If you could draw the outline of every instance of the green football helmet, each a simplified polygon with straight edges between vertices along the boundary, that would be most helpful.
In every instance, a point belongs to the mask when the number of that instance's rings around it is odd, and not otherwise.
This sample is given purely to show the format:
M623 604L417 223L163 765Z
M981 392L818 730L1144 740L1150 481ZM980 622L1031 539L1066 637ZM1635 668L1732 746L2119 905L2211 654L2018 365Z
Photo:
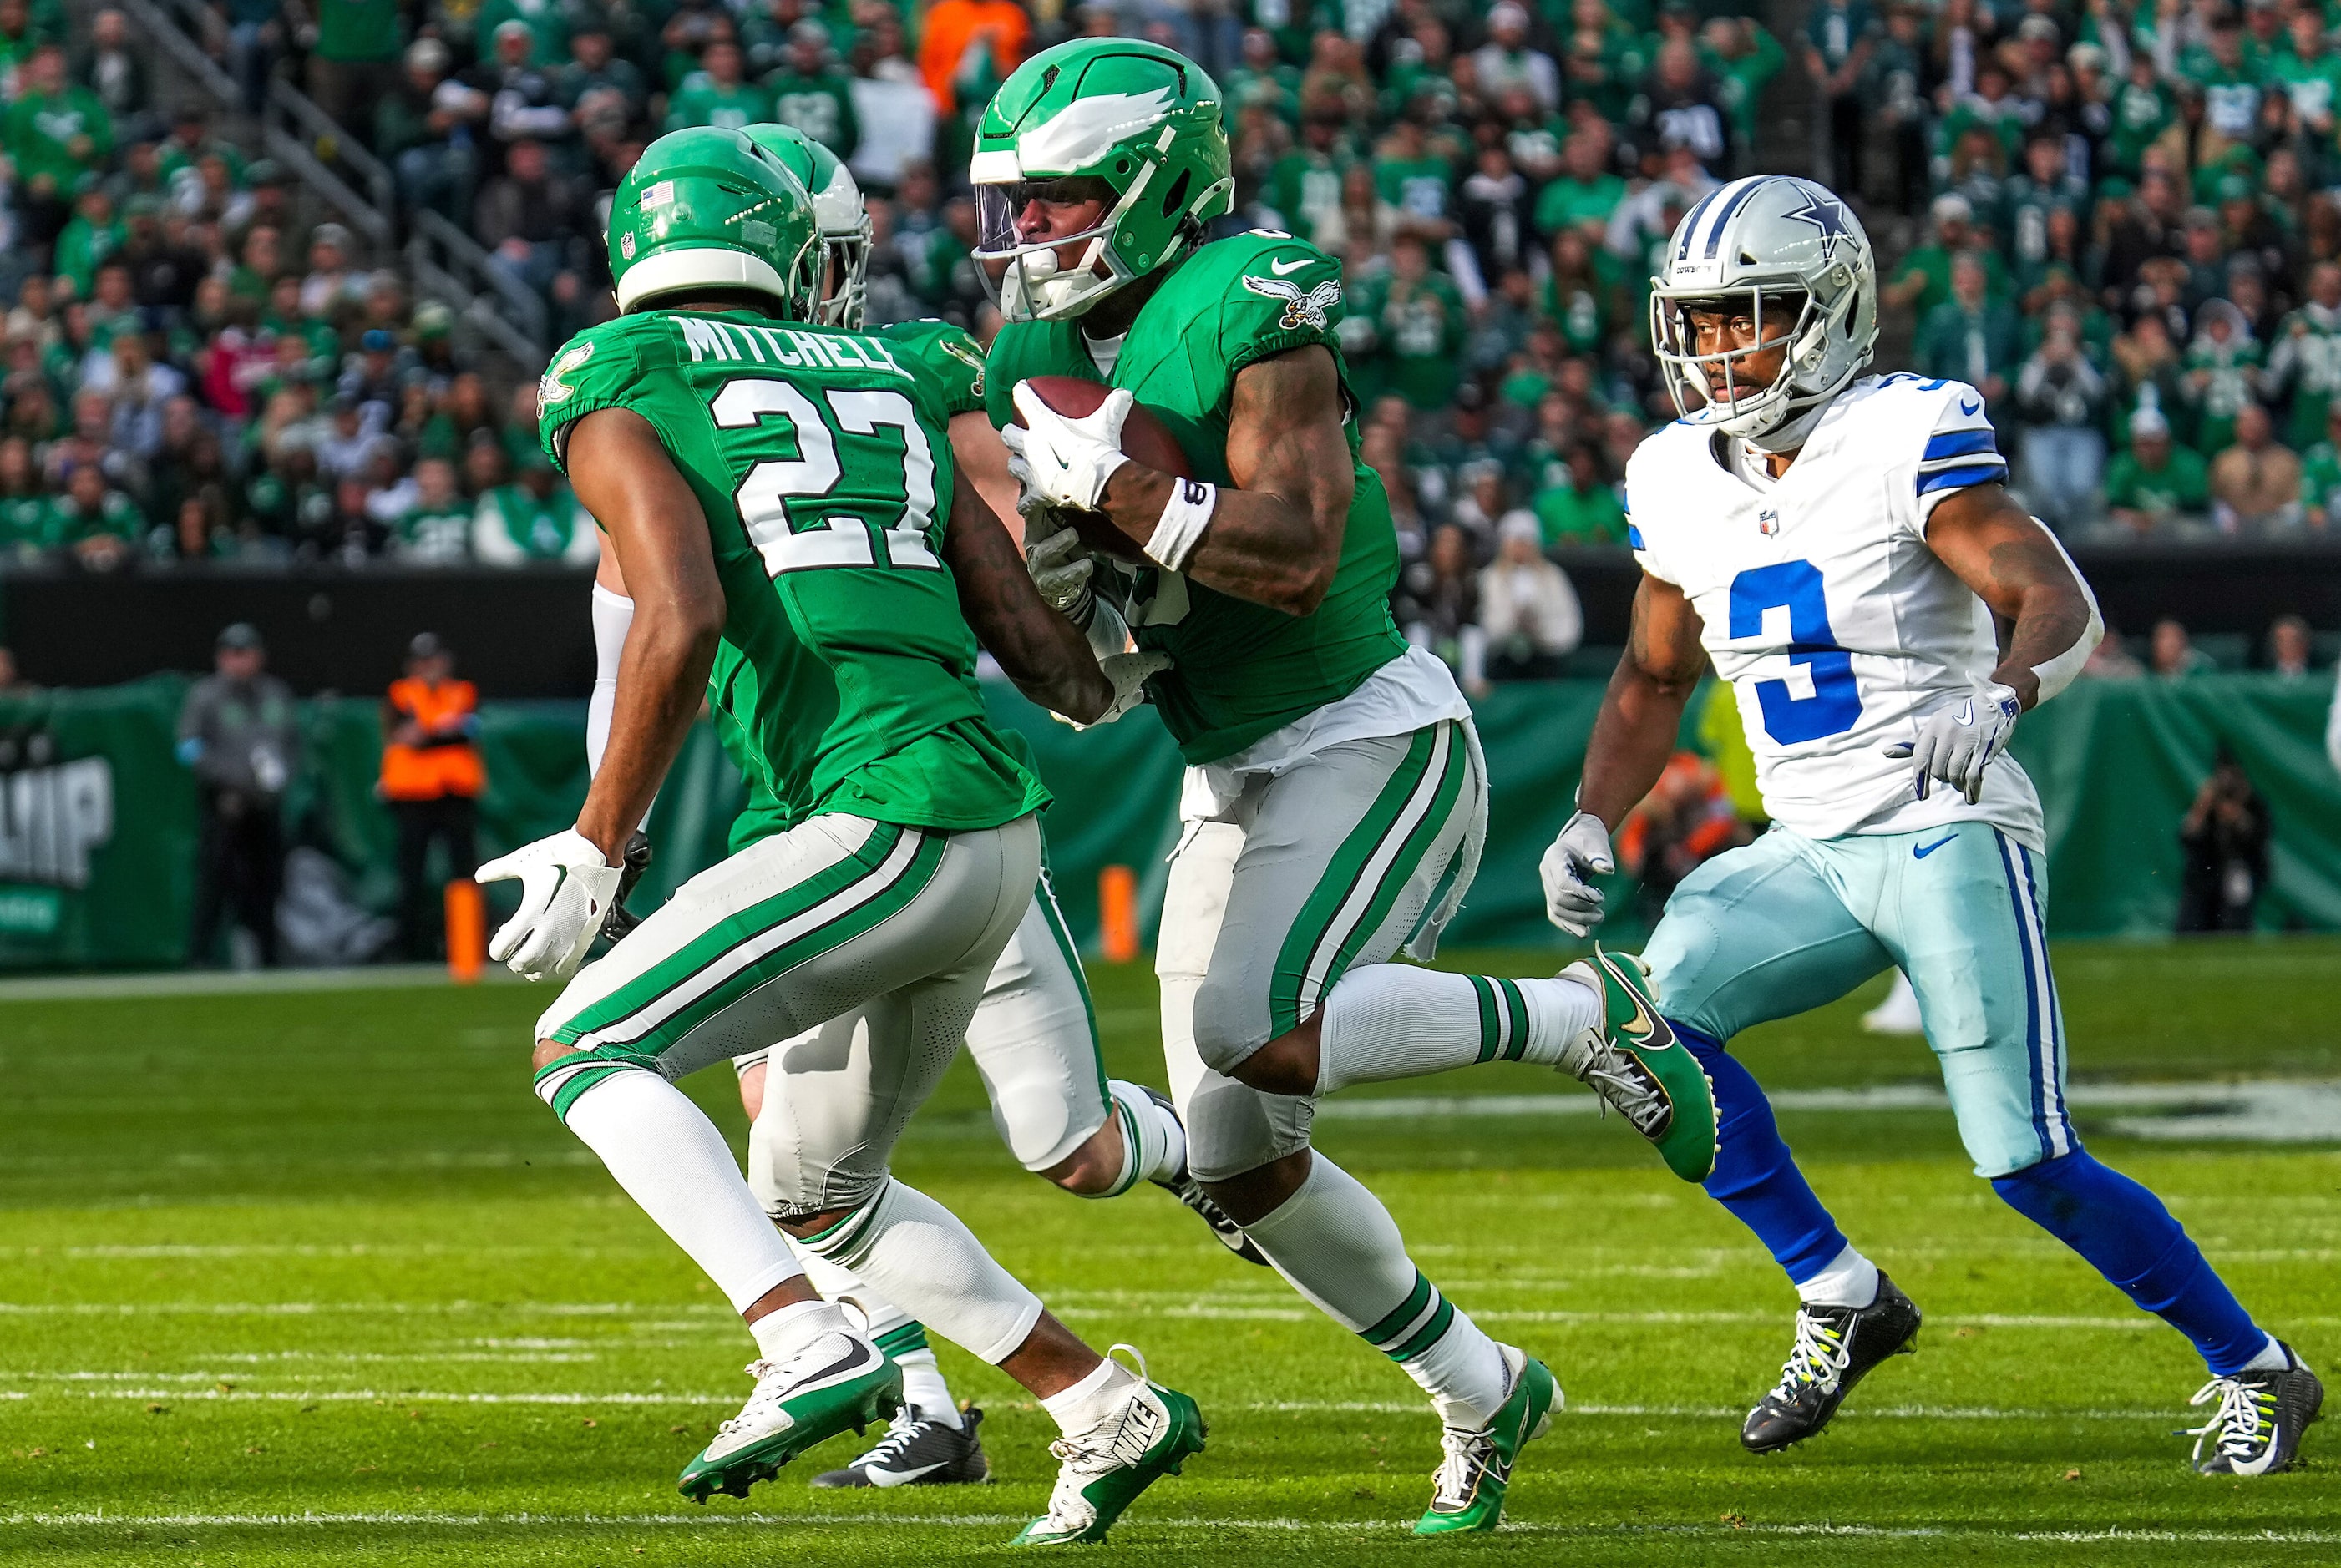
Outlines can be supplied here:
M739 131L704 126L671 133L652 143L621 183L613 202L607 252L620 312L640 311L677 294L741 288L773 297L790 319L810 321L820 289L820 246L811 196L784 164Z
M979 262L1005 264L1000 306L1009 321L1060 319L1081 315L1116 290L1179 258L1200 241L1205 224L1230 211L1233 188L1220 90L1201 68L1166 46L1120 38L1081 38L1056 46L1025 62L992 97L981 120L970 171L980 202ZM1078 200L1086 189L1109 200L1102 220L1083 233L1028 243L1017 231L1017 218L1031 200ZM1081 240L1090 243L1074 265L1061 266L1056 252Z
M818 322L858 332L865 324L868 269L875 233L858 184L848 168L825 145L792 126L771 122L744 127L744 134L786 165L810 193L823 253L823 294L818 299Z

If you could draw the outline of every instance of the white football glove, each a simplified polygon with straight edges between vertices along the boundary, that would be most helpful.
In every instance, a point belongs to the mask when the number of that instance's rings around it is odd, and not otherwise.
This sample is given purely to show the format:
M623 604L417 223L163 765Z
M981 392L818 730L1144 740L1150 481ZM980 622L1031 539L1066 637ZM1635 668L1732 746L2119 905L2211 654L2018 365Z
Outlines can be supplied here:
M1091 555L1078 533L1058 522L1044 506L1028 516L1024 551L1028 571L1043 600L1078 624L1083 623L1084 613L1093 603L1091 579L1095 567Z
M546 978L565 978L578 968L615 898L624 868L608 864L601 849L573 829L533 842L478 868L474 879L483 884L515 878L523 882L519 911L494 934L488 956L533 981Z
M1097 511L1111 475L1130 460L1121 449L1121 429L1135 402L1129 391L1116 388L1092 413L1075 421L1055 412L1031 391L1029 382L1021 382L1012 390L1012 401L1023 418L1025 427L1006 426L1000 434L1011 453L1008 468L1022 488L1020 512L1036 501Z
M1615 865L1609 829L1599 818L1580 809L1569 820L1541 858L1539 869L1550 923L1580 939L1590 935L1604 918L1604 891L1590 885L1590 877L1613 873Z
M2022 711L2019 695L2007 686L1971 678L1972 695L1962 702L1938 710L1921 722L1917 742L1898 742L1884 749L1886 757L1914 760L1916 798L1926 799L1936 779L1962 791L1969 804L1978 803L1987 766L2004 749Z
M1055 716L1079 731L1112 722L1146 700L1144 682L1154 675L1173 667L1175 660L1165 652L1140 650L1106 655L1099 660L1100 668L1114 687L1114 698L1103 713L1086 722L1073 720L1060 714Z

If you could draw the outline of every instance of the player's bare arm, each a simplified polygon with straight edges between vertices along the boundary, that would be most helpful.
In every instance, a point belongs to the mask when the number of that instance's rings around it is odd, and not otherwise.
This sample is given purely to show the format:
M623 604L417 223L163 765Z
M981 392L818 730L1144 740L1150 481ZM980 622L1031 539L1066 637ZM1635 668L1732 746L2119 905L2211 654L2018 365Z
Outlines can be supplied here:
M1234 488L1220 490L1210 521L1182 569L1190 579L1239 598L1300 616L1314 611L1333 581L1355 488L1354 466L1343 425L1344 405L1334 359L1324 347L1313 344L1250 364L1235 377L1226 456ZM1141 546L1151 537L1178 481L1132 461L1117 471L1106 488L1104 511L1115 524Z
M1114 683L1102 673L1083 633L1041 599L1027 571L1021 551L964 471L955 475L955 495L944 541L944 556L953 574L962 612L980 640L1026 697L1084 724L1099 718L1114 700Z
M2086 638L2094 645L2095 606L2073 569L2048 532L1997 483L1984 483L1961 490L1938 504L1928 520L1927 540L1931 551L1988 605L2001 627L2001 658L1990 679L2015 690L2027 710L2042 700L2037 669L2070 653Z
M603 560L617 559L622 588L635 604L625 645L608 745L578 820L578 831L602 849L613 865L649 806L698 713L725 616L725 601L700 504L647 421L628 410L605 408L579 419L569 435L569 469L579 501L601 523L611 541Z
M1008 471L1009 452L985 414L976 410L952 415L948 429L955 466L972 484L975 491L1020 550L1022 544L1023 521L1017 509L1021 488Z
M1579 808L1614 829L1656 784L1673 749L1685 709L1706 668L1707 657L1701 643L1702 620L1679 587L1645 574L1633 604L1629 644L1610 680L1591 735L1579 796Z

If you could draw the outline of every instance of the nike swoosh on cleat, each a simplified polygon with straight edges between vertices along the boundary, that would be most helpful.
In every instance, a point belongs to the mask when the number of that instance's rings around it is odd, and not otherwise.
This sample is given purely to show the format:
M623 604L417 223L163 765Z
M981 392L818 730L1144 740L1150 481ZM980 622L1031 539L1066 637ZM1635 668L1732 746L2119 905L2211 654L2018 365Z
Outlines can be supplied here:
M887 1480L874 1483L882 1486L892 1484L909 1484L935 1471L943 1468L949 1461L941 1461L920 1466L899 1470L872 1466L867 1468L866 1473L874 1479L882 1475Z
M862 1369L873 1360L883 1362L882 1357L868 1347L856 1344L846 1357L802 1380L791 1393L794 1394L817 1389L828 1381Z
M1271 272L1280 276L1310 264L1310 258L1303 258L1289 263L1285 263L1272 260L1268 263Z
M1954 833L1933 843L1924 846L1914 847L1914 858L1923 859L1936 850L1953 841L1957 834Z

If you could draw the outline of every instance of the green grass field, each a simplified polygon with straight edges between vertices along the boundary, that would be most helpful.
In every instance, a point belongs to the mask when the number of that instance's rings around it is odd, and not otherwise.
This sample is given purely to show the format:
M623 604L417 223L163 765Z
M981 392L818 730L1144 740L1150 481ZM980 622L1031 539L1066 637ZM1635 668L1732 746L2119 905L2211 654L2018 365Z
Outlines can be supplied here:
M11 1087L0 1183L0 1554L59 1564L158 1559L214 1563L938 1563L992 1555L1046 1497L1048 1421L1001 1375L945 1347L955 1387L987 1407L994 1486L815 1494L802 1479L851 1454L844 1439L740 1502L692 1509L672 1489L678 1467L745 1395L750 1342L719 1297L527 1092L528 1027L545 994L510 985L162 996L97 985L86 997L0 1000L0 1064ZM1570 1404L1520 1466L1507 1529L1490 1537L1414 1543L1402 1533L1426 1500L1438 1433L1411 1384L1266 1275L1231 1260L1160 1192L1087 1205L1018 1172L998 1147L964 1063L900 1152L901 1174L952 1206L1084 1335L1141 1345L1156 1375L1196 1394L1212 1424L1210 1451L1142 1499L1104 1550L1135 1562L1384 1563L1445 1553L1578 1563L2281 1563L2341 1561L2341 1483L2316 1433L2305 1473L2256 1482L2210 1483L2185 1467L2199 1362L1973 1178L1941 1109L1786 1111L1782 1124L1844 1225L1928 1311L1919 1354L1881 1368L1822 1440L1768 1462L1740 1453L1735 1427L1785 1353L1793 1295L1752 1239L1613 1120L1543 1114L1328 1118L1320 1141L1389 1200L1427 1271L1495 1332L1549 1360ZM2301 940L2167 948L2076 947L2058 954L2078 1082L2341 1077L2341 943ZM2331 1294L2341 1239L2341 1140L2279 1145L2126 1137L2084 1109L2092 1149L2160 1190L2255 1310L2323 1366L2341 1365L2341 1316ZM1776 1091L1926 1083L1934 1076L1923 1045L1864 1037L1855 1020L1873 994L1744 1041L1743 1057ZM1094 977L1117 1071L1159 1081L1151 976L1136 966ZM1389 1088L1403 1096L1557 1093L1551 1075L1509 1067ZM733 1135L745 1135L727 1074L692 1086ZM1549 956L1479 954L1493 968L1549 969Z

